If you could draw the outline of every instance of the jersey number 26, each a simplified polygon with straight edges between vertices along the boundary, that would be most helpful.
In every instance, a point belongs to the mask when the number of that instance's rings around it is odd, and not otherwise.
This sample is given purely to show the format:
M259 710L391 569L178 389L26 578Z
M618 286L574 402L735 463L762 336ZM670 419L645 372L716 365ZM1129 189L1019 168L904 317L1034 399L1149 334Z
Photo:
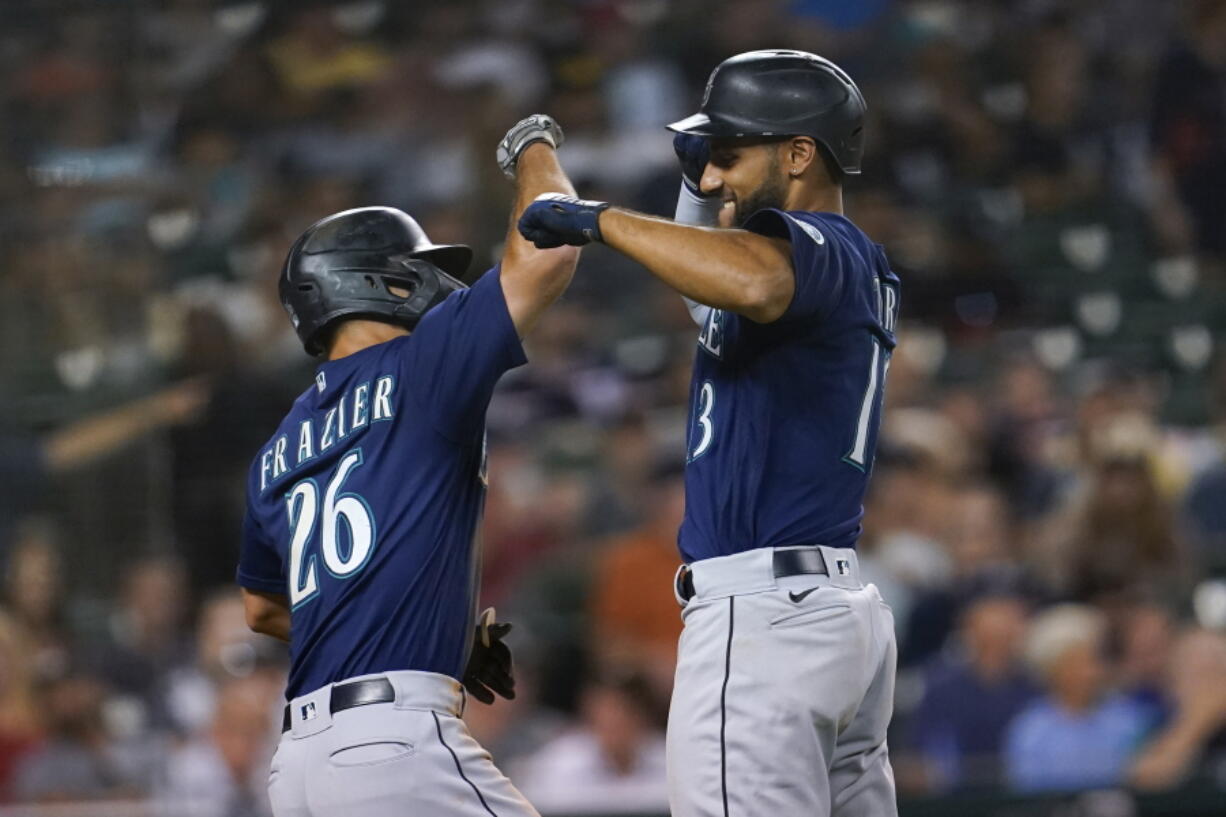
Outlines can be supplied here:
M289 597L292 610L312 599L320 592L316 553L307 554L319 529L319 554L328 573L336 579L346 579L357 573L367 563L376 543L375 523L370 508L362 497L353 493L341 493L341 489L351 473L363 464L362 451L358 448L349 452L341 459L323 494L322 508L320 508L319 487L313 478L296 483L285 497L291 535L289 554ZM342 538L347 538L347 546L342 553ZM342 526L347 532L347 537L341 535Z

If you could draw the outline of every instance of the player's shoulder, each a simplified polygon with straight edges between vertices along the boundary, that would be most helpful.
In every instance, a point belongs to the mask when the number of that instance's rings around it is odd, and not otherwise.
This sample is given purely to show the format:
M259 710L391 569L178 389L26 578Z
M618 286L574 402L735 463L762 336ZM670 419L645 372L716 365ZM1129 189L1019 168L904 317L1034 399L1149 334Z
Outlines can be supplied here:
M868 280L874 280L880 277L897 286L898 278L889 262L883 247L869 236L847 216L837 213L805 211L788 211L786 215L802 225L807 225L806 232L819 231L830 246L833 253L837 253L851 263L853 267L866 271Z
M450 293L446 298L423 315L413 332L408 336L407 343L415 336L419 339L417 343L448 326L453 322L461 319L475 309L479 312L491 308L487 305L490 300L503 298L499 277L501 264L497 264L480 276L469 286Z
M851 219L842 214L829 212L807 211L787 211L785 215L794 220L808 233L816 231L821 233L823 239L833 244L853 248L863 255L875 252L880 249Z
M805 249L824 254L843 251L851 246L862 252L864 247L873 244L862 231L848 218L840 214L828 212L766 208L753 214L746 223L745 228L766 236L788 239L795 247L799 241Z

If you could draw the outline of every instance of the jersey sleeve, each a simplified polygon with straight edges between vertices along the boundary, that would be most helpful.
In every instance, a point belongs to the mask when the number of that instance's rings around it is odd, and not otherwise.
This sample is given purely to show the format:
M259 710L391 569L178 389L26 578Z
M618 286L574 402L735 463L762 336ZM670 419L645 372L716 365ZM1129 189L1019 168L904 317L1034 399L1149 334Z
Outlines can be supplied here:
M845 276L837 255L831 248L831 239L824 233L819 221L807 213L766 209L753 214L745 225L748 230L765 236L786 239L790 242L795 278L795 289L792 302L776 323L790 323L829 318L844 296Z
M245 516L243 523L239 562L236 579L238 584L246 589L272 593L286 593L287 585L282 561L276 550L266 536L249 508Z
M439 432L454 440L466 438L483 427L487 407L496 383L505 372L527 362L522 345L508 310L500 279L500 266L488 271L469 288L453 294L421 320L407 343L403 363L406 380Z

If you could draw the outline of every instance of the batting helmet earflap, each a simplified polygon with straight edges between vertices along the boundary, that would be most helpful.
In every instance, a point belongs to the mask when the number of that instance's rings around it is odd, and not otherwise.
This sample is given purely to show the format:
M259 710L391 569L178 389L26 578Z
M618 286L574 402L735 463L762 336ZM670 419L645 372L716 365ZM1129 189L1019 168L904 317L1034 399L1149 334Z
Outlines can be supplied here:
M426 312L453 292L464 288L472 281L468 271L473 252L465 245L434 245L416 221L405 213L391 207L367 207L340 212L316 222L297 239L289 251L279 282L280 299L309 355L323 354L323 332L342 319L360 317L386 321L412 329ZM391 287L406 291L407 296L392 292Z
M824 147L844 173L859 174L864 143L862 129L866 105L860 90L847 74L831 61L807 52L792 50L774 49L742 53L725 60L712 71L705 90L700 112L667 126L670 130L710 137L771 136L810 136Z

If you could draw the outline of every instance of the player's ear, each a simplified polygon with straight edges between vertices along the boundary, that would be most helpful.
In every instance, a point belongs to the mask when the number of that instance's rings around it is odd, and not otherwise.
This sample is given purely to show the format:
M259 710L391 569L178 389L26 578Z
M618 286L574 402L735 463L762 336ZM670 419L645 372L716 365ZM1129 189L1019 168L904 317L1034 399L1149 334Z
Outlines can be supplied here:
M784 143L783 165L790 178L794 178L802 176L818 157L818 149L815 140L807 136L793 136Z

